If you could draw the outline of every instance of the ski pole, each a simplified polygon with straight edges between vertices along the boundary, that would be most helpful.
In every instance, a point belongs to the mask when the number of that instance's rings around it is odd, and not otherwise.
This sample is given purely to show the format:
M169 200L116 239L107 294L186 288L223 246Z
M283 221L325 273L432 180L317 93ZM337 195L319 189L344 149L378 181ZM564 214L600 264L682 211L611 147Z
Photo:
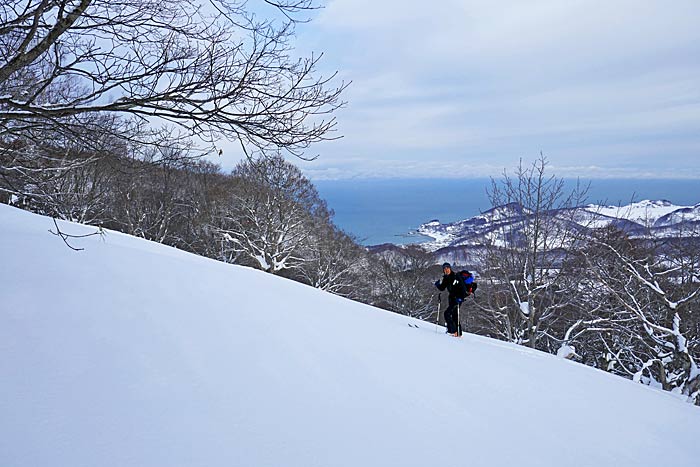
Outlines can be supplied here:
M457 330L457 334L460 338L462 335L461 318L460 313L460 309L461 303L459 300L457 303L457 325L458 323Z
M441 293L438 293L437 298L438 298L437 303L438 301L436 320L436 329L435 327L436 333L438 333L439 319L439 315L441 304Z

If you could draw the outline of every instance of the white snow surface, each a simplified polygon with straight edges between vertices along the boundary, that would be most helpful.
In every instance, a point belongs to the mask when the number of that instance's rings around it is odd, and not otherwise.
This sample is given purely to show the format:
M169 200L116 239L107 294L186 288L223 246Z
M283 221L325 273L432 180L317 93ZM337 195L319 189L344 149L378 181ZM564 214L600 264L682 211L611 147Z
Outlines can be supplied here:
M561 358L571 358L575 356L576 355L575 348L568 345L562 345L557 351L557 356Z
M530 314L530 309L529 302L520 302L520 309L523 314L527 316Z
M46 231L54 227L52 220L0 204L0 465L10 467L64 467L289 466L504 466L700 466L700 410L675 396L569 361L518 346L467 334L461 340L447 336L441 328L357 303L251 269L229 265L114 232L72 241L86 250L75 253ZM94 228L61 222L61 229L73 235L94 232Z
M688 208L688 206L678 206L664 200L642 200L642 201L631 203L625 206L601 206L592 204L587 206L586 210L593 213L600 214L613 218L626 219L637 223L643 226L652 226L660 218L676 211Z

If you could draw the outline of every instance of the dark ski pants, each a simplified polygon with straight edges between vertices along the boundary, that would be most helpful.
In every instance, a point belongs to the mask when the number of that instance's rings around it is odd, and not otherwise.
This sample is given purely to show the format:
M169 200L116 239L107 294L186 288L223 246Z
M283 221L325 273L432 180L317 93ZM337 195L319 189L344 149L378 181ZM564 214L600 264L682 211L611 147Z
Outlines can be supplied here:
M445 319L448 333L455 334L458 330L458 311L457 309L458 305L456 299L450 297L448 306L445 311L444 314Z

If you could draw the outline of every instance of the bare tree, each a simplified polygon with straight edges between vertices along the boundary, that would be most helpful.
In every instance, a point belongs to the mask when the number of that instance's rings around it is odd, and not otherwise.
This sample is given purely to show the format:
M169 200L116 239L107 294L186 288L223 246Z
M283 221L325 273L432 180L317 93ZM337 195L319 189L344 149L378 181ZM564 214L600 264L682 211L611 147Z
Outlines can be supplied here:
M405 315L422 319L426 319L435 313L435 303L434 299L437 291L428 279L429 275L428 271L435 264L434 256L417 245L410 245L395 251L392 250L384 253L375 268L378 300L374 304L383 308Z
M488 194L492 205L506 211L498 231L490 240L483 263L482 281L490 289L488 311L494 315L494 323L502 327L501 333L507 340L536 347L541 338L547 337L547 328L563 316L564 310L572 304L577 292L576 282L565 272L569 257L579 238L578 227L571 217L576 215L576 209L570 209L581 205L588 189L577 186L568 193L564 185L564 180L547 174L548 160L542 155L529 167L525 167L521 161L513 178L504 172L503 179L499 182L492 180L492 186ZM499 215L497 209L492 215Z
M585 252L588 269L587 289L596 290L598 306L594 308L590 320L575 323L576 332L593 334L606 356L608 370L647 384L656 385L666 390L679 392L700 405L700 370L697 365L700 354L700 318L697 313L700 302L700 279L697 249L700 244L700 234L676 239L674 248L660 248L652 242L632 242L622 233L609 229L596 235L593 247Z
M66 170L87 162L71 158L71 164L55 164L56 152L88 150L95 156L110 151L115 138L138 148L145 144L162 148L176 146L187 148L195 142L200 151L214 150L218 140L237 141L245 153L283 150L299 156L314 142L331 138L336 123L331 113L343 104L338 98L345 84L332 85L333 77L318 76L314 70L321 56L295 59L290 42L297 22L305 20L304 12L317 7L309 0L266 0L259 2L273 11L268 20L260 20L246 8L246 2L231 0L9 0L0 5L0 179L17 175L29 176L48 165ZM14 194L14 186L0 182L0 190Z
M157 123L154 118L177 125L189 134L212 142L224 137L261 149L284 148L292 151L303 150L311 143L325 138L334 125L334 119L314 120L308 117L328 114L340 105L338 98L342 87L327 89L329 79L314 77L313 71L319 57L297 60L291 58L289 41L294 29L294 14L314 6L309 1L267 1L290 19L276 28L274 21L259 21L245 9L245 2L221 0L202 1L110 0L10 0L0 10L0 136L25 135L23 131L32 126L61 124L63 118L100 113L113 113Z
M220 214L216 228L228 249L254 266L272 273L279 273L284 270L299 268L304 261L302 252L311 234L314 216L326 213L327 209L311 182L305 178L299 169L278 155L253 161L245 160L236 167L232 175L239 180L235 190L230 195L229 203Z
M127 159L120 162L117 175L111 191L111 199L113 215L113 223L118 230L157 242L182 247L178 240L181 236L182 224L185 220L189 211L194 209L185 179L189 169L170 159L157 164L147 163Z
M55 178L49 174L46 183L37 183L36 188L30 199L39 200L45 214L60 219L87 224L101 224L107 221L109 209L107 196L114 173L109 161L102 158L90 158L90 162L77 165L72 171L63 171L59 169ZM70 160L64 163L71 164Z
M311 234L302 254L305 259L298 272L298 277L301 281L319 289L349 298L358 299L362 297L360 290L361 273L367 264L367 252L357 244L354 239L333 225L330 218L318 217L315 222Z

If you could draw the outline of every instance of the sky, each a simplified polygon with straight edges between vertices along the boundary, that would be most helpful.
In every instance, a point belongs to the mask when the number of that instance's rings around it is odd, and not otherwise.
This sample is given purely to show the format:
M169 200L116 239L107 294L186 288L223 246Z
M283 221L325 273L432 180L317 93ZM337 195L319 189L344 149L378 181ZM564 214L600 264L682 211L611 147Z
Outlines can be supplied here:
M339 79L352 82L343 96L348 105L337 113L339 140L317 144L306 154L320 156L313 162L296 161L311 179L360 178L473 177L496 176L515 167L521 157L528 164L543 152L556 176L599 178L700 178L700 27L700 2L693 0L656 1L538 0L525 2L513 0L443 0L431 3L412 0L329 0L309 23L298 26L297 52L325 53L318 72L328 74L337 71Z

